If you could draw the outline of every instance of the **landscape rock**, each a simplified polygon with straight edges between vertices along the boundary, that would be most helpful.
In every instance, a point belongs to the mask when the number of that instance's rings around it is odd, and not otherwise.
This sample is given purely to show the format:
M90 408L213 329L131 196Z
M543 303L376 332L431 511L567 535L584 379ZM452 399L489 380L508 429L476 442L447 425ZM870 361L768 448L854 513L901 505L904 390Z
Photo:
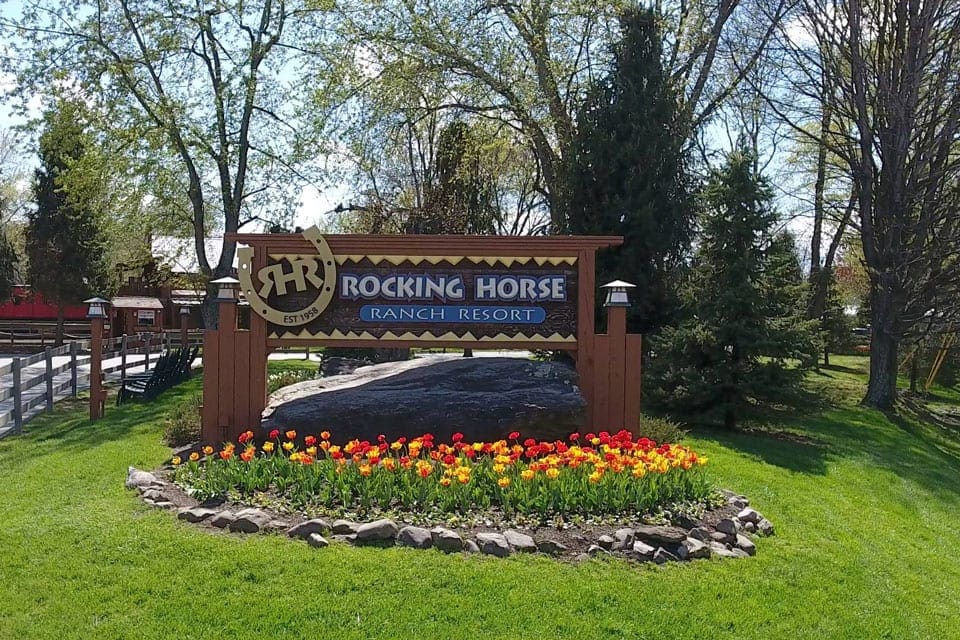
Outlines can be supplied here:
M604 534L599 537L597 541L597 545L604 549L608 551L612 549L616 541L612 536Z
M130 465L125 485L127 489L134 489L140 487L160 486L161 482L154 474L134 468Z
M756 531L756 527L755 523L751 522L746 522L743 526L743 530L748 533L755 533Z
M325 520L321 518L316 518L299 523L287 529L287 535L292 538L305 538L311 534L318 533L325 531L330 530L330 524Z
M769 536L774 534L774 527L772 523L765 518L761 518L756 524L757 532L764 536Z
M708 543L712 540L711 536L712 532L704 527L695 527L689 531L688 537L696 539Z
M230 511L222 511L208 521L213 526L219 528L223 528L227 527L236 519L236 515Z
M331 530L333 534L345 535L356 534L360 525L351 521L339 519L333 522L331 526Z
M479 547L481 552L488 555L493 555L497 557L507 557L511 551L510 546L506 539L502 534L496 533L480 533L476 535L476 542Z
M195 507L180 511L177 515L178 519L184 520L191 523L196 523L201 522L215 516L218 512L214 510L200 507Z
M468 539L468 540L463 541L463 550L467 553L480 553L480 549L476 542Z
M678 561L678 557L668 551L662 547L658 547L655 552L652 559L657 564L664 564L669 561Z
M536 543L537 549L541 552L550 555L560 555L567 552L568 548L560 542L548 539L541 540Z
M399 529L398 525L390 519L378 519L378 520L363 524L356 530L357 540L361 542L392 540L398 535Z
M170 509L175 507L174 503L167 501L153 501L147 500L146 503L151 505L157 508L164 509Z
M161 501L166 499L163 494L159 489L150 487L138 487L138 489L144 489L141 493L141 497L145 500Z
M749 553L742 549L736 547L730 550L731 555L736 558L743 558L750 557Z
M734 536L739 532L739 528L734 520L729 518L724 518L715 525L716 530L727 535Z
M631 528L622 528L615 531L613 535L614 542L610 550L613 551L624 551L632 548L635 537L634 530Z
M289 529L290 523L284 520L274 519L268 522L263 528L263 532L284 532Z
M711 549L709 544L694 538L689 537L678 546L676 556L682 560L708 558L711 556Z
M589 560L593 557L587 553L580 553L575 556L574 556L573 560L576 562L582 562L588 560Z
M685 529L691 529L702 526L703 522L696 518L682 513L677 515L674 519L675 524Z
M655 548L639 540L635 540L631 549L626 552L627 556L639 560L652 560L656 551Z
M734 543L736 539L735 534L733 535L718 531L710 532L710 537L712 541L721 543L722 544L730 544Z
M272 521L272 517L268 514L255 509L246 509L236 514L236 519L228 525L231 532L256 533L265 527Z
M642 526L634 528L634 532L635 538L651 544L674 546L686 539L687 535L687 531L679 527L665 526Z
M492 441L504 438L514 429L537 440L565 439L569 433L580 428L585 418L586 404L578 389L576 372L566 364L508 357L468 358L449 356L432 356L401 362L392 362L359 368L351 375L316 379L285 387L272 394L265 412L264 430L280 427L312 432L336 425L335 439L339 436L375 441L380 433L390 440L416 433L432 432L438 441L448 441L455 432L463 433L465 441Z
M430 532L432 539L432 543L435 548L448 553L461 551L464 547L464 540L457 532L441 527L434 527Z
M737 514L737 518L743 523L747 523L748 522L756 524L761 518L760 514L755 510L751 508L747 507L742 510Z
M331 536L332 539L338 542L353 544L357 542L357 534L335 534Z
M588 556L594 557L602 555L603 556L610 555L610 550L606 549L599 545L590 545L587 550Z
M735 554L723 544L718 542L711 542L709 546L713 556L724 558L735 558L738 556Z
M433 543L431 532L424 528L412 526L405 526L398 531L397 538L398 545L407 546L419 549L425 549L431 547Z
M312 547L316 548L320 548L327 547L329 544L327 540L319 533L315 532L312 532L306 535L306 540L308 544Z
M755 555L756 551L756 547L752 540L743 535L738 534L736 538L736 546L738 547L751 556Z
M524 552L529 553L536 552L537 546L534 540L531 536L515 530L506 530L503 534L512 550L519 552Z

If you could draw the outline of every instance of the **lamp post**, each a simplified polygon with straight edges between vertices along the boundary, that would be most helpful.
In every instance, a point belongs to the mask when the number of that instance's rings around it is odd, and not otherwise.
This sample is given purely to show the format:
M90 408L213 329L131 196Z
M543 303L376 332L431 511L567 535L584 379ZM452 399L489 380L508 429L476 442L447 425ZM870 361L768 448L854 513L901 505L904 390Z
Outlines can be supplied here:
M635 288L635 285L620 280L616 280L601 286L606 292L606 298L604 303L607 319L607 333L616 344L623 340L626 333L626 310L630 307L629 294L629 289Z
M221 330L226 329L235 330L237 327L237 301L240 282L235 278L227 276L211 281L218 289L217 297L218 309L218 328Z
M106 398L106 393L103 388L102 365L102 341L105 321L107 317L106 308L110 301L99 297L95 297L84 301L88 306L87 318L91 321L90 389L89 416L92 421L103 417Z
M181 306L179 310L180 326L180 333L181 347L185 350L188 346L188 335L190 312L191 314L189 307L185 306Z

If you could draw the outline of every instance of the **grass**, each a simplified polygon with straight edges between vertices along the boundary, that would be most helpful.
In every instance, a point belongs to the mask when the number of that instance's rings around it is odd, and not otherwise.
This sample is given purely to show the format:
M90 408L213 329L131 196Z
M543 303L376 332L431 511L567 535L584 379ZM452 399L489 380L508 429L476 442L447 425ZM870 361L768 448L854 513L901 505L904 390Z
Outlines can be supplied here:
M497 560L400 549L314 548L279 537L247 537L208 533L175 520L172 514L148 509L122 485L127 465L153 469L170 453L159 441L164 413L175 400L199 389L199 379L168 392L152 404L109 407L106 419L91 425L81 405L62 405L53 413L30 422L26 436L0 440L0 627L0 638L451 638L960 638L960 528L960 440L954 431L908 414L892 420L852 402L863 389L864 360L851 357L811 378L812 391L830 402L803 416L785 416L756 434L695 430L687 441L711 458L712 473L720 485L744 492L777 527L777 537L760 540L756 558L736 561L707 561L660 567L598 561L573 566L538 556ZM955 392L938 391L936 405L956 407L960 400Z

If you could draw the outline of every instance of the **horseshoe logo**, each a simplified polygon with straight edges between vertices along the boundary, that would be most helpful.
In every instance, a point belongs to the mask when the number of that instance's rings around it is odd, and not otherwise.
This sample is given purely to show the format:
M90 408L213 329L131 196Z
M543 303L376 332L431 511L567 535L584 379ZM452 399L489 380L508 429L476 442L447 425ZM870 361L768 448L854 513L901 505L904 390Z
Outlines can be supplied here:
M336 262L328 244L316 226L312 226L301 233L316 249L317 255L299 255L288 258L291 271L284 270L284 263L271 264L258 271L257 278L261 283L259 288L254 284L253 267L254 248L242 246L238 251L238 273L244 295L253 310L269 322L280 326L298 326L308 323L322 313L333 298L336 280ZM294 311L283 311L272 308L265 301L273 290L279 295L286 295L291 286L296 293L308 290L308 284L320 291L310 306Z

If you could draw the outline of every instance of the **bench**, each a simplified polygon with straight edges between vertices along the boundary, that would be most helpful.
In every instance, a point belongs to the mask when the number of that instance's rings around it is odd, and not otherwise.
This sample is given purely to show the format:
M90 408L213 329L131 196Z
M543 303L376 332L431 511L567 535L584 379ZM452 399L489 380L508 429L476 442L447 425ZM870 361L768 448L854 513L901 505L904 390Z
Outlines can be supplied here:
M192 365L199 351L198 347L169 351L161 356L151 370L144 373L131 375L125 378L117 395L117 404L119 405L130 400L150 400L169 388L189 378L191 373Z

